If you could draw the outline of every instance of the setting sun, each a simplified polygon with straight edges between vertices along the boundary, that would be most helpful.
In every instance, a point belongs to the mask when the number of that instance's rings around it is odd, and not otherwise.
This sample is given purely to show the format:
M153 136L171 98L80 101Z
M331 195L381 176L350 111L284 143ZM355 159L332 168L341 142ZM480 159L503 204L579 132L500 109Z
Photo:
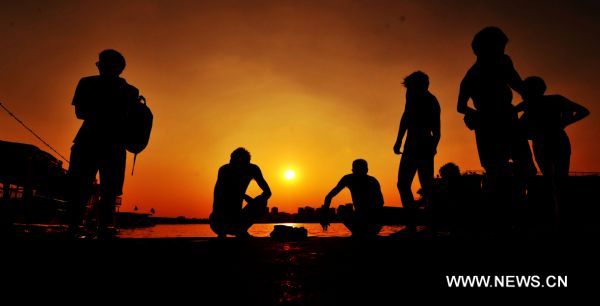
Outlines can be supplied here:
M392 150L406 102L402 78L419 69L430 76L430 89L441 105L441 138L434 161L435 175L441 166L452 161L463 171L482 171L474 132L466 127L456 104L461 81L476 58L470 47L474 36L484 25L499 25L510 39L506 51L522 78L537 74L546 80L549 94L560 94L589 108L592 116L566 128L572 148L570 168L574 171L600 171L600 143L594 140L600 132L600 92L593 85L598 76L593 64L598 62L597 47L585 39L597 36L597 19L588 5L544 1L543 14L531 15L539 11L541 2L516 1L513 6L501 1L472 6L473 1L452 1L377 1L377 5L361 1L257 1L252 6L245 1L107 1L89 0L76 5L59 4L49 1L3 1L0 5L0 36L3 44L12 48L0 48L0 101L66 158L82 122L77 118L72 102L79 79L99 74L95 64L100 51L109 48L120 51L127 61L122 77L146 97L155 117L150 143L137 160L134 176L128 175L124 182L121 211L156 209L158 217L185 217L208 218L212 210L214 189L220 167L229 162L232 151L241 146L251 151L251 163L257 164L273 192L268 204L284 212L295 212L300 207L321 205L325 195L344 175L350 173L352 161L360 157L368 161L370 175L378 179L387 206L402 206L397 186L399 158ZM0 109L0 140L31 144L55 154L4 111ZM333 206L353 201L346 190L334 199ZM133 155L127 155L127 174L133 169ZM249 194L258 195L261 190L253 181ZM519 93L513 93L513 106L522 101ZM421 185L415 180L412 191L416 192Z
M289 169L284 172L284 176L285 180L290 181L294 180L296 177L296 172L294 170L290 169Z

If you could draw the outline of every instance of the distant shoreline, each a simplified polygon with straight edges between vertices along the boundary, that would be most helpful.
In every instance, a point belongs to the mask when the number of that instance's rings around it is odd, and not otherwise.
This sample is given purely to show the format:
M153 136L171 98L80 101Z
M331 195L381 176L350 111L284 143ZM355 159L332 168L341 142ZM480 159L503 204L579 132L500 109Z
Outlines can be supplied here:
M177 221L164 221L166 222L161 221L155 222L154 225L175 225L198 224L209 224L209 220L203 220L195 221L192 220L188 221L181 222ZM315 221L265 221L263 222L256 222L253 224L289 224L287 223L294 224L298 223L307 224L318 224L321 222ZM329 222L330 224L337 223L341 223L339 224L343 223L338 221L332 221L334 222Z
M181 224L210 224L209 219L201 218L196 218L174 217L176 218L168 217L149 217L150 221L151 219L155 225L162 224L174 224L172 225ZM265 221L254 222L257 224L262 224L285 223L314 223L316 224L321 223L317 220L306 220L298 221L300 220L295 221L287 220L263 220ZM342 223L337 221L333 221L329 223Z

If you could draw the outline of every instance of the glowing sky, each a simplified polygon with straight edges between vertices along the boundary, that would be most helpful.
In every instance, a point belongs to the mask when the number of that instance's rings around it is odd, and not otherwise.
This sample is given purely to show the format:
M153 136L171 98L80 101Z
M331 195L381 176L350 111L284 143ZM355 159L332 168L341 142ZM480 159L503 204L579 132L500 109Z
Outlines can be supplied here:
M588 107L593 115L568 129L573 146L572 165L573 171L600 171L597 113L600 109L598 74L599 5L592 1L513 2L487 1L21 1L9 3L0 3L0 100L63 153L67 154L79 125L70 102L78 79L95 73L96 54L107 47L122 51L129 64L123 76L146 96L155 116L155 126L149 147L138 158L135 176L126 178L123 211L137 205L143 212L155 207L158 215L206 217L210 211L217 169L228 161L231 150L244 145L252 154L252 161L260 166L274 193L269 205L279 207L281 211L295 211L297 206L318 205L343 174L350 173L352 159L363 158L369 162L370 173L380 180L387 205L401 205L395 185L399 157L393 154L392 147L404 105L403 77L417 69L430 74L432 92L437 96L442 108L442 136L435 168L453 160L464 170L480 170L473 136L455 110L459 83L474 59L469 46L473 35L484 26L496 25L504 29L510 39L508 52L522 76L539 75L546 79L550 93L560 93ZM42 145L3 112L0 116L0 139ZM342 192L333 205L349 202L349 192ZM285 180L284 172L292 168L295 172L294 180Z

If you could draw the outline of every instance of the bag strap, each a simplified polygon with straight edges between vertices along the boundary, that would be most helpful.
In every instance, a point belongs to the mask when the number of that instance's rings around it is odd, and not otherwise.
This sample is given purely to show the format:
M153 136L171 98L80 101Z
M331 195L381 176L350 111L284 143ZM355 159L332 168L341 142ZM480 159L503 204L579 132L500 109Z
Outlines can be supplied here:
M134 155L134 159L133 162L131 175L133 176L134 174L135 165L137 156L139 154L135 153Z
M135 153L133 162L131 175L133 176L134 175L134 171L137 157L138 153ZM138 102L143 102L144 105L147 105L147 102L144 96L140 95L138 98Z

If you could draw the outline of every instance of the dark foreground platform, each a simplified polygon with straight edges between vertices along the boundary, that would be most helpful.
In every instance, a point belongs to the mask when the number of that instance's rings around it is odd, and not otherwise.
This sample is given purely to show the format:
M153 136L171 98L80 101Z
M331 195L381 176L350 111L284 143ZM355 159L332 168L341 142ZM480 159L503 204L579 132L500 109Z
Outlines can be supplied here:
M126 298L135 300L166 299L177 305L184 303L202 305L403 305L407 296L422 292L421 299L438 298L447 293L468 295L473 291L504 295L527 291L545 295L564 292L566 288L447 288L446 275L562 275L570 277L569 287L585 286L585 279L578 276L589 274L597 267L598 253L593 237L565 238L552 237L533 239L497 239L401 238L381 237L373 240L358 240L350 238L313 238L300 242L277 242L267 238L257 238L248 240L186 239L120 239L112 241L76 240L34 240L5 243L2 253L3 279L9 281L2 285L4 293L26 292L20 298L39 297L63 300L73 299L86 305L93 300L120 301Z

